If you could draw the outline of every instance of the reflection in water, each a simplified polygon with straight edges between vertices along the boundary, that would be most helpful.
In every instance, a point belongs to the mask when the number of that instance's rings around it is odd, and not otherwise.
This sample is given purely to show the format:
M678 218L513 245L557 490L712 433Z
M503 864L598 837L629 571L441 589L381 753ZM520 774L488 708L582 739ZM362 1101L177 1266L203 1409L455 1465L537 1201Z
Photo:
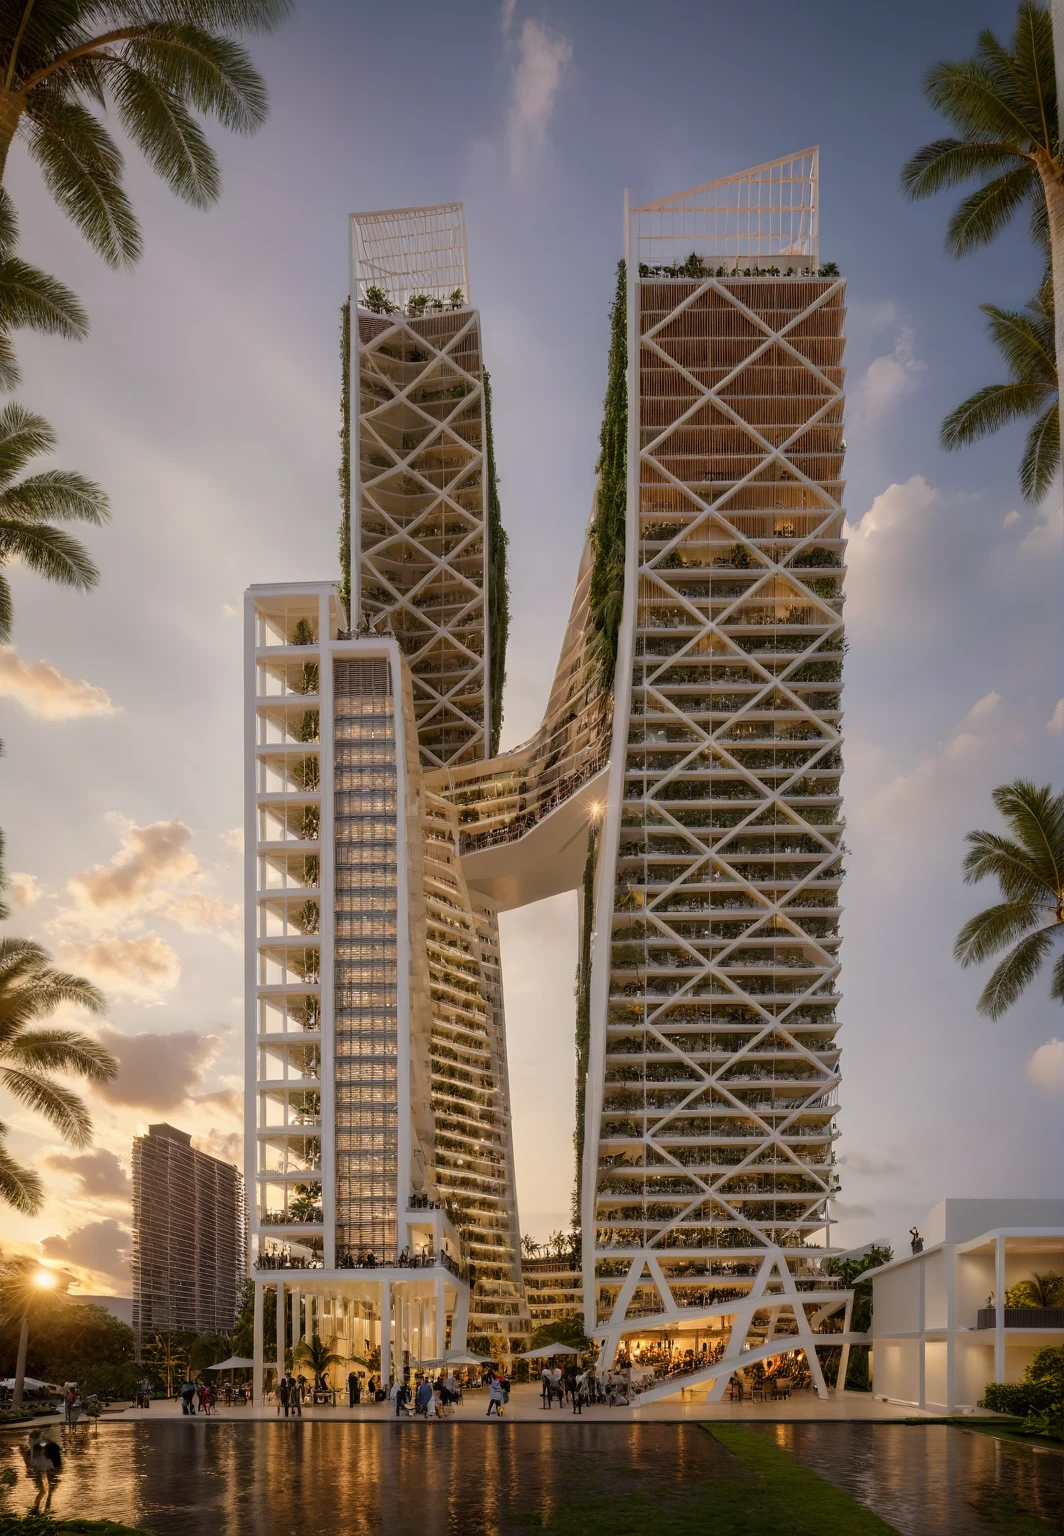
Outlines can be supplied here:
M546 1520L557 1506L599 1495L649 1495L706 1481L734 1478L737 1465L720 1444L694 1424L452 1424L292 1421L245 1423L198 1419L106 1424L97 1435L84 1428L66 1442L66 1466L52 1506L57 1516L105 1517L149 1528L159 1536L183 1536L201 1526L217 1536L370 1536L410 1529L424 1536L527 1536L530 1520ZM762 1425L759 1430L884 1518L905 1536L979 1536L1004 1529L996 1519L1022 1511L1054 1532L1064 1529L1063 1458L947 1427L830 1423ZM16 1463L15 1436L0 1438L0 1466ZM34 1489L20 1481L13 1507L28 1508Z
M895 1526L903 1536L979 1536L1000 1530L1011 1516L1022 1515L1044 1522L1050 1532L1064 1531L1064 1458L1054 1452L1045 1453L985 1434L939 1425L783 1423L764 1427L774 1442Z
M589 1494L592 1482L619 1496L729 1475L729 1453L696 1425L378 1424L297 1420L248 1424L180 1420L161 1423L106 1424L97 1436L83 1431L67 1450L65 1471L52 1504L56 1516L104 1517L150 1528L158 1536L184 1536L200 1522L216 1536L372 1536L401 1529L417 1530L419 1536L527 1536L529 1516L548 1517L555 1506ZM4 1464L14 1456L14 1441L2 1442Z

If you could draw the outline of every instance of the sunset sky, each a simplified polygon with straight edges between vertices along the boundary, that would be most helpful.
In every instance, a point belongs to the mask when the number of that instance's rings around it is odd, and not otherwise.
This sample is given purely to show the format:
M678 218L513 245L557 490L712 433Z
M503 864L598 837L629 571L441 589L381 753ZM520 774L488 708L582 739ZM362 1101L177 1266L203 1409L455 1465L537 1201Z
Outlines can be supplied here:
M1019 428L954 456L937 447L940 420L967 393L1002 376L977 305L1022 306L1039 286L1040 261L1019 225L991 249L956 264L942 249L951 198L910 206L898 192L898 169L913 148L945 131L921 98L920 75L936 59L969 53L980 25L1008 35L1016 7L987 0L731 5L699 0L654 7L625 0L415 0L400 7L302 0L287 27L252 46L271 86L271 119L256 137L237 140L210 126L225 171L222 204L205 215L174 200L131 151L127 183L145 224L146 254L133 275L111 273L55 210L22 149L7 174L22 224L22 255L70 283L93 319L87 343L21 338L22 399L56 426L59 464L89 473L112 495L113 523L87 539L103 573L98 593L79 598L15 571L15 647L0 650L0 822L7 835L12 924L104 987L113 1005L98 1033L123 1063L117 1081L92 1097L98 1140L81 1154L55 1141L43 1122L4 1102L13 1151L42 1170L51 1193L40 1219L4 1218L2 1243L69 1264L87 1290L128 1292L130 1139L151 1120L170 1119L207 1151L239 1159L242 1069L241 850L241 593L248 584L336 575L340 306L345 296L349 212L462 198L494 397L503 515L510 536L512 616L503 746L519 743L537 726L558 651L590 507L624 187L640 202L818 143L821 151L821 255L848 276L848 639L844 792L848 809L838 1243L902 1237L940 1196L1056 1195L1064 1156L1064 1018L1043 977L1001 1023L976 1015L980 975L960 972L950 955L959 924L996 892L960 883L964 831L994 822L990 789L1019 774L1059 784L1064 731L1061 496L1034 510L1018 498ZM502 918L521 1227L540 1236L567 1221L572 1173L575 894Z

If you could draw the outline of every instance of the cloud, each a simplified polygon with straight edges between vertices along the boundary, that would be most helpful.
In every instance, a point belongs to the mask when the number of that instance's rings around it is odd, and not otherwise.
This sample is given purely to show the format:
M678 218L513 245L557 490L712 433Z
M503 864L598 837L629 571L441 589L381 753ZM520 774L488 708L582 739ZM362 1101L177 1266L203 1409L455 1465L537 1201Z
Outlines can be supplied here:
M181 881L196 873L199 863L188 847L193 833L188 826L177 820L161 821L143 826L115 817L124 830L119 849L107 863L75 875L67 883L67 889L74 898L80 912L89 915L104 913L111 915L134 909L164 881Z
M43 893L42 887L36 877L29 873L13 871L9 878L9 886L14 907L20 909L30 906L40 899Z
M1064 1040L1055 1038L1039 1047L1026 1063L1026 1075L1031 1082L1047 1090L1054 1091L1064 1090Z
M518 46L518 59L513 76L513 92L508 118L508 136L510 168L512 173L520 171L528 156L541 147L560 86L564 69L572 59L572 43L567 39L553 34L535 20L526 19L521 28ZM504 4L503 19L506 26L512 21L512 8L508 13Z
M76 681L63 675L53 664L45 660L29 663L21 659L12 645L0 646L0 695L15 699L33 717L49 720L62 720L92 716L113 716L119 712L106 690L82 680Z
M159 1002L163 991L173 990L180 978L180 964L177 954L161 936L153 932L130 938L110 937L86 943L64 941L58 946L64 965L94 981L108 993L147 1003Z
M1064 699L1060 699L1056 704L1051 716L1046 722L1045 729L1058 734L1064 733ZM12 882L17 877L12 876Z
M206 1071L218 1054L221 1044L220 1036L186 1031L127 1035L105 1024L96 1031L101 1043L119 1059L119 1072L111 1082L97 1086L94 1091L110 1103L150 1111L170 1111L186 1103L202 1086Z
M909 394L916 388L919 376L926 368L926 363L914 355L914 332L911 326L904 326L896 339L893 351L873 359L854 389L852 396L856 415L866 422L880 418L901 398Z
M131 1233L116 1220L109 1218L83 1225L65 1235L53 1235L42 1240L41 1248L46 1258L57 1261L81 1271L88 1281L86 1289L95 1290L99 1278L128 1290Z
M244 853L245 835L243 826L238 826L223 834L223 841L227 849L240 854Z
M220 1160L234 1165L239 1169L243 1167L244 1139L241 1132L224 1133L212 1126L206 1136L193 1135L194 1148Z
M1022 521L1022 515L1017 509L1011 509L1005 516L1003 520L1003 527L1008 528L1014 526Z
M515 13L517 0L502 0L500 11L500 25L504 36L508 35L512 27Z
M242 909L238 904L230 904L220 897L209 897L200 892L189 892L168 901L158 909L163 916L187 932L198 933L211 933L222 939L239 945L238 933Z
M102 1147L84 1153L70 1154L63 1152L52 1153L43 1159L47 1166L59 1172L69 1174L79 1180L79 1194L91 1197L127 1200L131 1197L132 1189L130 1177L114 1152Z

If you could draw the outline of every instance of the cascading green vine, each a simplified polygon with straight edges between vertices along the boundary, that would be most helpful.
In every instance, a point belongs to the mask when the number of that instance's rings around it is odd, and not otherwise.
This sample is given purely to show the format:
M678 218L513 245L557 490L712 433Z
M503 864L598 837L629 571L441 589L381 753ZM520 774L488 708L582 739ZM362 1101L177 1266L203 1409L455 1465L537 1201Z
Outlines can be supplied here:
M350 377L351 342L351 304L349 298L341 309L341 336L340 353L342 370L341 393L341 426L340 430L341 458L338 474L342 514L339 528L340 594L350 626L352 610L350 577L351 565L351 511L350 488L351 422Z
M594 919L594 888L599 830L593 826L589 833L587 853L582 880L580 946L576 982L577 1005L576 1010L576 1117L574 1144L576 1170L572 1207L572 1226L577 1229L581 1224L581 1176L585 1123L586 1083L589 1060L590 1036L591 941Z
M509 586L507 570L508 536L502 524L492 427L492 401L490 377L486 369L483 374L487 501L488 607L490 674L490 707L491 725L489 753L492 757L498 754L503 712L503 694L509 624Z
M627 275L624 261L618 261L616 291L610 314L611 327L607 383L600 440L596 510L591 529L594 557L589 594L589 614L598 688L603 693L612 694L617 660L618 638L624 598L625 534L627 495Z

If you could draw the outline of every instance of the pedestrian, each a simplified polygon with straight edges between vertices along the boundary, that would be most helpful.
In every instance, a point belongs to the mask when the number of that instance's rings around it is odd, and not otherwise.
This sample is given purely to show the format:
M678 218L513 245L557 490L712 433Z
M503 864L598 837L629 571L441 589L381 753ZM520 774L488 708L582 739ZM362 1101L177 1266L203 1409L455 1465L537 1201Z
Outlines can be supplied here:
M301 1373L297 1378L289 1372L289 1387L293 1416L302 1417L302 1404L306 1397L308 1384L306 1379Z
M358 1399L358 1378L356 1372L353 1370L348 1373L347 1382L349 1401L349 1408L356 1406Z
M582 1408L588 1396L587 1377L587 1369L577 1375L575 1379L573 1395L573 1413L582 1415Z
M192 1415L194 1411L194 1400L196 1389L196 1383L187 1376L181 1387L180 1392L182 1404L182 1411L184 1415Z
M444 1380L441 1392L441 1406L453 1406L457 1404L459 1396L459 1388L457 1379L452 1369Z
M50 1507L53 1489L62 1467L62 1456L59 1446L53 1441L45 1437L40 1429L29 1430L26 1445L18 1447L26 1467L27 1475L33 1479L37 1489L33 1513L40 1513Z
M395 1407L395 1417L398 1418L402 1415L405 1405L406 1397L406 1388L398 1378L393 1385L391 1391L391 1397Z
M69 1382L64 1393L64 1422L69 1426L76 1423L75 1409L78 1401L78 1389L76 1382Z
M541 1373L541 1393L542 1407L549 1409L551 1398L551 1370L549 1364L544 1364Z
M501 1418L504 1404L506 1399L503 1384L495 1374L490 1373L487 1381L489 1398L488 1407L486 1416L490 1418L493 1406L495 1408L497 1417Z
M141 1382L139 1390L140 1394L140 1407L146 1410L150 1408L151 1402L151 1383L148 1377L144 1377Z
M428 1379L423 1377L417 1387L415 1398L415 1412L427 1416L429 1404L433 1399L433 1394L431 1384Z
M355 1373L354 1394L354 1405L359 1406L361 1401L362 1389L362 1373Z
M282 1410L285 1417L289 1417L290 1395L289 1378L284 1372L279 1376L277 1388L278 1416Z
M212 1387L209 1382L205 1382L201 1385L200 1392L200 1409L205 1415L210 1416L212 1412L214 1403L214 1392Z
M551 1399L557 1397L560 1409L564 1404L564 1393L562 1372L559 1366L555 1365L551 1372Z

